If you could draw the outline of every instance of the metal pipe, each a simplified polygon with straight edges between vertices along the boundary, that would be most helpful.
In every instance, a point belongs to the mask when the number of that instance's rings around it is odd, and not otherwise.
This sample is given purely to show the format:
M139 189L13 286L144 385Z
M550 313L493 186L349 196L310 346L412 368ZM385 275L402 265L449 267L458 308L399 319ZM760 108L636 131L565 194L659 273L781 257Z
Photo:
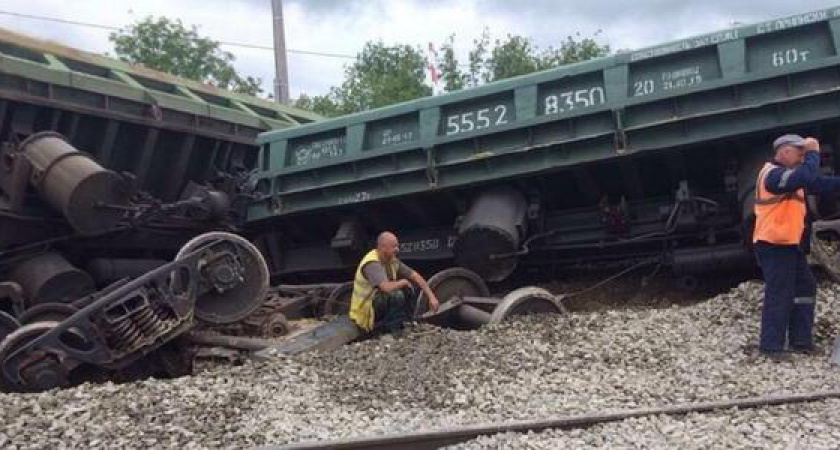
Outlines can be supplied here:
M489 313L481 309L468 304L462 304L458 309L458 318L464 323L478 328L489 323L492 315Z
M820 401L828 399L840 398L840 391L834 390L809 393L752 397L729 400L692 403L649 408L631 409L612 412L599 412L581 415L561 416L542 420L520 421L486 424L385 436L354 438L329 441L311 441L281 446L268 446L263 448L270 449L302 450L309 449L393 449L431 450L472 440L480 436L511 432L517 433L536 432L552 429L572 429L583 428L598 424L621 421L626 419L659 415L684 415L690 413L698 413L735 408L745 409L790 404Z
M752 256L745 246L739 243L730 245L684 249L674 251L670 259L670 264L676 274L695 274L718 270L732 270L747 267L753 262Z

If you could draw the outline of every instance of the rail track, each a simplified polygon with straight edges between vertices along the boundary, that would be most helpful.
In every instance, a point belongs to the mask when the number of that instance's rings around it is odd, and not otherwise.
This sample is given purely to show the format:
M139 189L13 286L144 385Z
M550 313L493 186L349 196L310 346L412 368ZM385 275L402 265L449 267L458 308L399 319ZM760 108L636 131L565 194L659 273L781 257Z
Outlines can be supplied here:
M432 450L465 442L483 436L509 432L522 433L584 428L600 424L641 417L667 415L683 415L691 413L704 413L733 408L748 409L813 402L840 398L840 390L740 398L723 401L700 402L649 408L629 409L577 415L567 415L527 421L514 421L502 423L491 423L460 427L421 431L400 434L333 440L303 442L289 445L262 447L267 450L307 450L326 449L345 450L360 449L375 450L379 449L422 450Z

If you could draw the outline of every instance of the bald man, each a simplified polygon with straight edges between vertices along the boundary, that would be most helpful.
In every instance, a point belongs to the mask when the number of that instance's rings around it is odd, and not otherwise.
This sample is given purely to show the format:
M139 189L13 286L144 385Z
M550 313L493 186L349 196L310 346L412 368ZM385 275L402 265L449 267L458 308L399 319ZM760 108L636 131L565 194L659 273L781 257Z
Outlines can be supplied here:
M350 309L350 317L356 325L366 332L397 332L402 330L404 323L413 317L413 302L406 291L411 292L412 282L421 288L428 300L429 310L436 311L439 305L438 299L422 276L398 259L399 244L396 234L385 231L378 236L376 248L370 251L363 257L356 270Z

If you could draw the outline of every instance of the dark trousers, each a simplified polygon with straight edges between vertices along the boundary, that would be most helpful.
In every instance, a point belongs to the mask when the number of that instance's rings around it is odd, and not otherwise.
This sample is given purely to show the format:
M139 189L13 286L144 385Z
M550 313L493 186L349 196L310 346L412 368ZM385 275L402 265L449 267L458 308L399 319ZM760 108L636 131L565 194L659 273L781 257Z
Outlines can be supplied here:
M814 318L814 305L816 293L816 283L807 261L806 256L796 245L774 245L759 241L755 246L756 255L762 270L765 282L765 288L761 321L760 350L768 352L775 352L784 350L787 337L791 347L799 349L808 349L812 347L812 333Z
M386 293L378 291L373 303L374 309L374 325L373 334L388 333L399 331L403 329L405 322L410 320L413 309L409 303L409 298L404 291L399 289Z

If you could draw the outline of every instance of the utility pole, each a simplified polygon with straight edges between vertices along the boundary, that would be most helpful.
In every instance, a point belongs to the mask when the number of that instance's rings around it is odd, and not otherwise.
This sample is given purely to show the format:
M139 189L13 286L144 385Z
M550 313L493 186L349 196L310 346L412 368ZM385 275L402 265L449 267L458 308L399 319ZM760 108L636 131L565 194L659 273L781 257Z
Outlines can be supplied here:
M275 101L285 104L289 104L289 85L285 39L284 25L282 5L282 0L271 0L272 2L275 61Z

